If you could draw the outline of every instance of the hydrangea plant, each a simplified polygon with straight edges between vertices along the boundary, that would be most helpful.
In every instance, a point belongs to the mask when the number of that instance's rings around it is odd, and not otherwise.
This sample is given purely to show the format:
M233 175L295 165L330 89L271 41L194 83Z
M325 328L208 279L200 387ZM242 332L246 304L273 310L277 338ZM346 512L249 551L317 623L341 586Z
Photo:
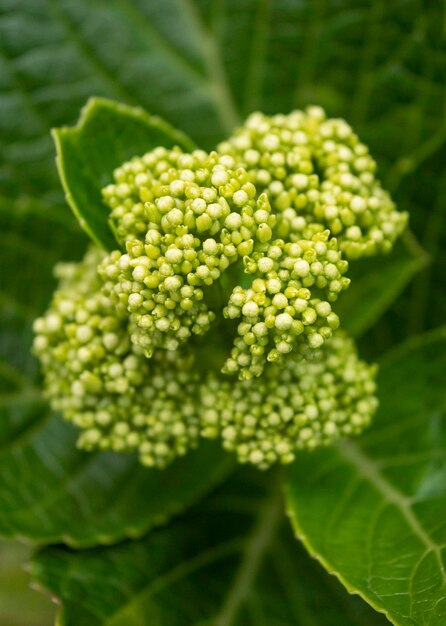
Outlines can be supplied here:
M360 359L354 342L344 331L335 304L349 286L348 267L356 258L388 253L407 222L407 213L399 212L375 175L376 163L345 120L329 119L319 106L300 111L270 117L257 112L214 152L160 146L120 164L113 172L113 182L101 189L107 220L116 238L113 250L92 246L82 261L55 267L59 284L47 314L35 321L34 351L42 363L46 395L56 410L82 430L77 444L86 450L111 449L120 452L137 451L144 466L163 468L198 445L201 438L220 439L224 449L236 453L238 461L266 469L277 462L291 464L299 450L326 445L345 435L358 434L369 424L377 407L375 369Z
M446 360L444 246L445 81L444 4L414 0L328 3L309 0L161 0L20 0L0 0L0 267L0 625L49 626L55 614L41 603L57 600L57 624L68 626L389 626L443 626L446 622L445 366ZM30 582L46 594L22 588ZM29 559L26 573L18 565Z

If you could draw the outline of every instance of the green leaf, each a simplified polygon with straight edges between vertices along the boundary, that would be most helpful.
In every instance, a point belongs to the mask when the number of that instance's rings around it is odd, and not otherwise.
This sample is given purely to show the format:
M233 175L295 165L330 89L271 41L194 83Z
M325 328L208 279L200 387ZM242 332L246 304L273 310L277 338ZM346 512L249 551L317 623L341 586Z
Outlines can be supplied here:
M59 547L45 549L35 557L31 565L31 573L38 582L60 598L63 605L58 621L61 626L76 626L80 624L116 626L145 626L150 623L166 626L237 626L288 626L300 624L307 626L379 626L389 622L370 609L357 598L348 597L336 580L329 576L296 545L284 519L279 487L276 483L269 492L265 492L266 475L250 471L238 473L230 482L182 518L137 542L128 542L112 547L77 552Z
M76 449L77 432L59 416L51 413L36 388L26 385L16 371L4 365L0 369L0 520L0 533L7 537L19 537L39 543L53 543L62 542L78 547L112 543L127 537L139 537L154 526L165 522L173 515L190 505L226 476L232 466L232 459L214 445L203 445L197 452L177 461L163 472L144 468L133 455L109 453L86 453Z
M61 260L78 260L86 246L86 239L73 216L68 209L59 205L48 206L38 200L21 198L13 203L0 195L0 266L2 270L0 282L0 357L25 374L33 378L36 372L36 362L30 356L31 328L33 319L43 312L56 284L52 274L54 265Z
M91 98L82 111L78 124L73 128L60 128L53 131L57 152L57 162L59 173L68 203L74 212L82 227L93 240L107 249L115 249L117 244L108 222L109 209L102 200L101 189L107 184L111 182L114 169L133 156L140 155L158 146L171 147L177 145L188 150L192 149L194 145L184 134L177 131L158 117L151 116L142 109L128 106L100 98Z
M381 406L371 429L360 439L342 443L331 449L302 455L292 467L286 488L288 508L296 534L329 571L335 573L349 590L357 592L375 608L385 612L391 621L399 626L440 626L446 622L446 584L445 561L446 531L446 390L444 379L446 368L446 328L429 335L411 340L386 356L382 361L379 378Z
M376 323L383 314L398 297L415 275L426 267L430 260L426 252L420 247L411 233L405 233L401 241L397 242L393 250L389 255L373 258L362 259L350 263L349 276L352 282L348 290L341 296L336 308L342 322L342 326L355 337L360 336Z
M30 547L22 545L17 542L0 541L0 625L6 626L47 626L54 621L55 610L48 599L30 588L29 577L23 568L24 563L29 560L32 551Z

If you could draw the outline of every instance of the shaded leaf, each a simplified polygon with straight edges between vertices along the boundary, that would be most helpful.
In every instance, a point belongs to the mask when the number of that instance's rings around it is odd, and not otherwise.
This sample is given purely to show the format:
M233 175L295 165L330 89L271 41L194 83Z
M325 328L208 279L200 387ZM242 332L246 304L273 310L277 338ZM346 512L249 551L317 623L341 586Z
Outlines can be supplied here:
M398 297L415 275L427 266L429 259L428 255L417 243L411 233L405 233L402 240L398 242L390 254L381 257L361 259L350 263L348 275L352 281L350 287L340 298L336 310L342 319L342 326L354 336L360 336L376 323L383 314Z
M61 260L78 260L84 251L86 240L75 219L67 208L61 205L49 206L36 199L21 198L14 202L0 195L0 265L2 269L0 273L0 356L22 372L34 377L37 365L30 355L31 329L33 319L43 312L50 298L56 283L52 274L54 265Z
M142 467L135 456L109 452L91 453L79 451L76 447L77 431L59 416L52 414L36 389L25 385L16 372L4 366L0 371L0 520L0 533L7 537L21 537L40 543L64 542L77 547L116 542L125 537L139 537L155 525L162 523L201 497L207 491L226 476L232 465L232 459L213 445L202 445L198 451L176 462L162 472Z
M194 145L184 134L177 131L161 119L150 115L142 109L128 106L104 99L92 98L83 109L78 123L75 127L54 129L53 134L57 150L57 162L59 173L68 203L74 212L82 227L93 240L107 249L116 248L117 244L108 222L109 209L102 200L101 189L107 184L111 182L114 169L133 156L140 155L158 146L171 147L177 145L189 150Z
M288 509L296 532L312 554L319 558L328 571L335 573L349 590L358 592L374 607L386 613L393 623L399 626L439 626L446 621L446 578L444 561L446 541L446 388L443 380L446 367L446 330L442 330L411 341L387 355L382 363L379 378L380 409L371 429L357 441L344 442L331 449L301 455L292 467L286 489Z
M284 520L278 484L266 493L267 479L264 474L252 472L238 472L236 477L185 516L163 529L156 530L139 542L127 542L113 547L77 552L58 547L49 548L36 555L31 565L31 573L38 582L60 598L63 604L58 623L73 626L80 624L118 626L145 626L149 624L162 624L168 626L237 626L381 626L388 621L372 611L357 598L348 597L337 582L329 576L296 545Z

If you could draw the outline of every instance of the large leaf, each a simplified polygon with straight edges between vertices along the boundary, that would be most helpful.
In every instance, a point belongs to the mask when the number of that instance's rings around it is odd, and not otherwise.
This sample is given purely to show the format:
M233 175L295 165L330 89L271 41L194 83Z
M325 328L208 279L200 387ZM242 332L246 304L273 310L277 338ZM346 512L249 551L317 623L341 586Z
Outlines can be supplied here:
M0 1L2 49L2 139L4 143L2 175L12 190L20 179L29 190L55 179L50 166L51 146L46 134L49 127L75 121L79 109L90 95L104 95L133 105L142 106L189 134L199 144L209 148L251 110L287 111L298 105L317 101L352 120L391 167L393 185L417 170L430 155L441 149L445 134L443 120L445 55L442 46L442 4L436 1L423 6L416 0L397 0L391 3L343 0L335 5L320 1L276 0L273 4L260 0L230 0L218 5L200 0L115 1L96 0L94 12L88 0L20 0L11 12L9 0Z
M294 541L284 520L279 484L265 494L266 476L255 472L247 475L240 473L213 496L165 529L156 530L140 542L127 542L114 547L77 552L58 547L45 549L33 561L30 572L38 582L60 598L63 605L57 624L67 626L83 624L90 626L143 626L157 624L168 626L264 626L380 626L388 621L373 612L357 598L349 598L335 580L323 572L322 568L308 557Z
M430 260L427 254L415 241L412 234L408 232L404 234L402 241L398 242L390 254L380 257L362 259L351 263L348 274L352 281L350 287L340 298L336 309L342 320L342 326L354 336L361 336L374 324L397 298L414 276L428 265Z
M107 184L111 182L114 169L133 156L142 154L158 146L171 147L177 145L188 150L193 148L193 144L184 134L177 131L158 117L151 116L142 109L128 106L103 99L91 98L82 111L78 124L72 128L65 127L53 130L53 134L57 150L57 161L59 173L67 200L83 228L94 241L108 249L116 248L117 244L108 222L109 209L102 200L101 189Z
M22 198L15 202L0 196L0 265L2 269L0 273L0 356L23 373L34 376L36 365L30 354L31 328L33 319L42 313L47 304L56 283L52 275L53 266L60 260L77 260L83 252L86 241L76 221L67 208L60 205L48 206L38 200Z
M62 421L60 416L52 414L36 389L25 385L15 371L3 365L0 375L0 534L10 537L18 536L40 543L64 542L77 547L115 542L125 537L138 537L155 525L162 523L195 501L225 476L232 466L232 460L215 446L204 445L196 452L176 462L163 472L144 468L134 456L111 453L88 453L77 450L75 445L77 434L73 427Z
M373 426L360 440L343 443L330 450L301 455L293 466L287 485L287 504L295 530L311 553L318 557L328 570L335 573L349 590L358 592L376 608L385 612L394 624L401 626L440 626L446 622L446 585L445 562L446 530L446 388L445 383L446 359L446 330L441 330L426 337L409 342L388 355L382 362L379 378L381 406Z

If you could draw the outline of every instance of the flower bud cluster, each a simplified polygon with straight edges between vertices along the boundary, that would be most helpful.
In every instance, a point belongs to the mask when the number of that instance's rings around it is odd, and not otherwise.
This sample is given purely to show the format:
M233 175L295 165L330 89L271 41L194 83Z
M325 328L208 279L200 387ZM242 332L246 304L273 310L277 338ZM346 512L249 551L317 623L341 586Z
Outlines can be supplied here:
M298 449L325 444L341 436L360 432L368 423L376 408L374 368L359 360L352 341L338 331L313 354L313 360L307 361L292 356L281 363L271 364L258 379L241 381L224 377L210 370L200 374L191 354L158 350L149 360L130 339L132 323L125 311L121 312L104 292L96 269L103 253L93 249L80 264L58 265L57 270L60 283L47 314L35 321L34 351L42 363L46 392L54 408L83 431L79 438L79 446L87 450L104 449L126 452L136 451L146 466L162 468L197 445L200 438L221 438L224 449L235 452L242 463L251 463L264 470L275 462L290 463Z
M215 315L206 302L206 289L215 283L227 268L241 258L263 247L271 238L275 220L265 193L256 198L256 190L243 168L234 169L233 157L220 157L215 153L208 154L198 150L190 154L179 154L175 151L178 168L171 167L162 171L157 180L149 178L137 192L144 201L145 232L135 239L135 222L131 220L131 229L125 237L126 214L122 209L124 205L118 205L120 213L112 212L117 230L126 243L126 254L116 251L110 254L101 265L100 272L110 296L130 313L137 327L131 338L150 356L156 348L175 350L193 334L201 335L207 332ZM127 184L130 202L134 201L135 191L141 178L140 165L148 155L141 159L132 161L121 169L130 181L132 168L139 173L133 176L133 184ZM117 197L109 186L106 200L114 207ZM138 229L144 224L142 214ZM115 185L117 192L123 183ZM134 210L140 211L140 202ZM132 207L129 214L135 216Z
M46 393L54 409L61 411L66 419L83 429L78 442L80 447L86 449L112 449L118 451L137 451L143 464L160 468L197 445L200 431L195 404L198 387L198 376L193 367L192 357L161 351L150 360L130 340L129 322L127 316L120 314L110 299L100 290L101 284L97 274L97 266L103 254L95 250L88 253L82 263L57 266L57 274L61 282L47 314L35 321L34 353L40 358L44 373Z
M188 158L178 146L171 149L159 147L140 157L136 156L123 164L114 171L114 183L107 186L102 190L103 199L110 209L110 221L117 238L120 243L130 240L137 239L144 240L148 227L149 221L145 205L146 201L153 201L154 191L169 170L181 167L181 159Z
M343 119L326 119L325 112L319 107L310 107L305 111L295 111L288 115L269 116L259 113L252 114L234 136L219 145L219 153L233 156L239 165L250 173L251 179L258 189L266 191L278 218L276 235L287 240L308 239L316 232L328 228L333 236L338 238L340 248L349 259L388 252L407 224L407 214L398 212L388 193L384 191L375 174L376 165L367 148Z
M42 363L46 392L54 408L83 430L78 442L82 448L137 452L145 465L161 468L198 445L200 438L221 438L225 449L235 452L240 461L265 469L276 462L290 463L298 449L310 449L364 429L376 409L375 368L359 360L353 341L343 333L333 303L350 282L346 275L349 259L387 252L406 224L406 213L399 213L375 176L376 163L345 121L327 118L319 107L271 117L256 112L216 153L158 148L117 168L114 183L102 190L119 249L105 253L93 248L81 263L57 266L59 285L47 313L35 322L34 351ZM217 316L223 319L209 342L191 338L206 334ZM213 371L209 363L224 363L222 371Z
M256 275L250 288L235 287L223 312L228 319L241 319L231 355L224 365L223 372L227 374L238 373L240 380L261 376L267 361L274 362L296 349L301 356L308 356L310 352L321 347L339 325L339 319L330 304L336 300L340 292L348 287L350 280L344 276L348 265L337 248L337 241L325 231L313 236L311 240L302 240L292 243L279 239L270 244L265 252L254 253L251 257L245 257L245 272Z
M201 386L201 414L202 436L211 439L221 437L223 446L226 450L235 452L240 462L252 464L263 470L277 462L287 464L294 460L296 451L302 449L312 449L320 445L325 445L340 437L359 433L368 425L377 407L375 375L377 367L368 365L358 358L353 341L339 330L321 349L318 358L312 361L297 360L291 357L279 365L271 365L259 379L231 382L221 380L210 374L206 383Z

